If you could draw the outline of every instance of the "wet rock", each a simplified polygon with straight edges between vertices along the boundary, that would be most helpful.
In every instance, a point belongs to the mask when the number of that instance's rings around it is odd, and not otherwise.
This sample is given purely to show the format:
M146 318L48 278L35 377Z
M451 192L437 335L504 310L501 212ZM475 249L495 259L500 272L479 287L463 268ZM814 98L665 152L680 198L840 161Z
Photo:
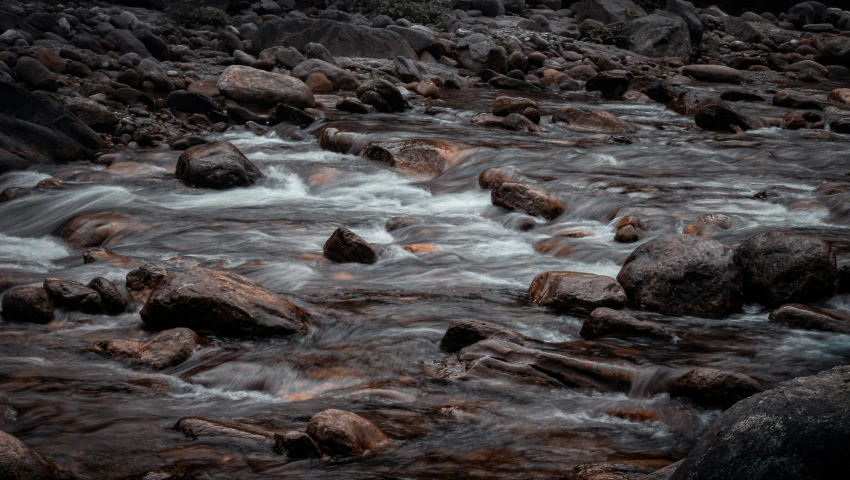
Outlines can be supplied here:
M655 323L638 319L626 313L609 308L601 307L593 310L590 315L585 319L580 332L581 337L587 339L593 339L605 336L615 335L632 336L643 336L668 340L674 338L673 333L661 326Z
M113 283L104 277L96 277L88 283L87 287L95 291L100 295L103 311L108 314L113 315L123 312L126 308L127 302L123 295Z
M541 87L535 84L533 84L527 81L517 79L503 75L499 75L486 82L491 86L495 88L516 90L528 92L538 92L543 91Z
M684 397L702 406L728 408L743 399L753 395L761 391L758 382L746 375L709 368L697 368L679 377L670 384L669 391L671 398Z
M608 24L618 22L628 23L637 18L646 16L646 12L639 6L634 3L630 0L582 0L581 2L577 2L571 7L575 13L577 22L580 23L587 19L595 20L604 24Z
M362 152L363 157L416 174L431 176L437 176L448 166L456 162L458 158L458 152L463 146L438 139L414 139L412 140L388 141L374 141L369 143Z
M348 263L353 262L357 263L370 264L377 262L378 256L374 247L359 236L347 229L338 227L324 245L323 249L323 253L325 257L333 261L341 263Z
M287 75L265 71L245 66L234 65L227 68L220 76L217 85L222 94L240 103L266 106L270 107L281 103L298 108L311 108L315 106L315 100L311 91L301 80Z
M781 232L770 232L754 236L740 245L735 253L735 261L741 266L744 276L744 292L747 299L772 308L788 303L803 303L814 302L833 295L837 288L839 279L835 254L828 243L822 239L810 236L789 234Z
M62 229L60 234L65 243L75 248L97 247L106 242L110 237L119 233L134 228L134 222L128 217L122 214L111 212L87 212L73 216Z
M586 315L598 308L603 307L618 309L624 307L627 300L625 292L615 279L610 277L578 272L559 272L551 271L537 275L533 280L529 288L529 296L534 304L540 305L578 315Z
M695 122L697 126L706 130L713 131L731 132L734 133L739 130L744 131L763 127L763 124L757 119L747 115L741 114L725 106L715 104L711 104L700 108L695 117Z
M191 438L199 438L220 437L264 441L273 438L273 434L268 431L252 425L236 422L219 421L197 416L187 416L178 420L174 426L174 429Z
M690 235L667 235L649 241L637 247L626 260L617 277L630 301L635 304L670 315L682 314L703 317L722 317L740 309L743 301L743 274L733 260L733 253L730 248L716 241Z
M341 131L332 127L322 129L318 139L319 147L323 149L339 153L352 153L358 149L358 143L361 137L354 133Z
M398 78L407 83L417 82L422 81L422 75L415 62L408 58L400 56L393 59L393 64Z
M397 112L404 111L409 105L397 88L391 83L383 79L373 79L358 87L355 93L362 102L373 106L381 112ZM376 94L383 102L383 104L377 104L371 100L374 96L366 97L369 92Z
M637 131L637 127L628 122L621 120L609 112L599 110L587 111L575 107L565 106L553 115L552 121L564 124L571 129L578 132L595 133L633 133Z
M686 22L680 16L666 12L658 12L632 21L629 27L632 39L631 50L641 55L653 57L674 57L689 58L691 51L691 33Z
M507 54L504 48L496 44L492 37L479 33L474 34L464 37L457 41L456 46L456 56L459 63L465 68L473 72L480 72L485 69L489 69L498 72L505 72L507 68Z
M385 226L385 231L390 232L413 226L421 225L423 223L416 218L399 216L397 217L392 217L386 221Z
M46 291L40 287L30 286L28 287L16 287L7 291L3 297L2 302L2 316L4 320L9 321L40 323L49 323L54 319L55 311L54 305Z
M831 102L840 104L845 105L850 104L850 88L838 88L831 91L828 95L828 100Z
M222 189L251 186L263 176L261 171L234 146L230 143L225 141L218 141L189 148L180 155L176 166L175 175L180 181L189 186L205 188Z
M303 432L291 431L284 434L275 434L274 437L276 449L280 452L285 454L291 458L320 458L322 454L317 444L310 436Z
M35 58L25 56L18 59L14 69L16 78L33 90L42 90L55 92L58 88L57 76Z
M370 105L367 105L361 102L360 100L351 98L343 98L336 104L335 108L342 111L359 114L366 114L374 112L375 108Z
M832 478L847 467L845 447L850 441L850 389L846 388L850 380L850 366L840 366L813 376L798 378L784 382L771 389L741 401L721 415L700 438L696 445L671 477L672 480L703 480L719 478L745 478L753 480L795 480L803 478Z
M576 466L566 477L567 480L640 480L645 476L646 471L634 465L610 463L584 463Z
M832 310L808 306L801 304L786 304L772 311L769 316L771 322L782 324L794 328L810 330L825 331L843 333L850 333L850 313L844 311Z
M92 314L98 314L102 312L102 300L99 293L79 282L68 280L62 280L54 278L48 278L44 281L43 288L50 297L54 305L58 307Z
M119 123L119 118L108 108L95 101L83 98L72 98L65 105L66 109L96 132L110 134L114 132Z
M340 410L331 409L315 414L310 420L305 432L316 441L322 450L334 455L361 455L367 453L375 453L387 444L389 440L384 433L369 421L353 413Z
M489 338L498 338L513 343L523 345L525 341L523 336L505 327L492 323L475 320L459 320L452 323L441 340L441 347L448 352L456 352L470 345Z
M279 104L269 111L268 122L271 125L277 125L281 123L289 123L304 128L312 124L316 119L304 111L284 104Z
M744 82L744 77L742 73L736 69L720 65L689 65L682 68L682 74L686 76L690 76L700 81L722 83L740 84Z
M308 80L310 74L319 73L323 74L331 83L334 89L341 90L352 90L357 89L360 85L358 79L349 71L319 59L309 59L298 64L292 71L292 76L304 81Z
M614 237L614 241L620 243L634 243L640 240L641 231L632 225L627 225L617 230Z
M146 342L120 339L101 340L87 347L86 351L94 353L111 358L120 359L131 359L133 363L156 370L160 370L183 363L191 356L198 345L199 339L193 331L185 328L177 328L163 331Z
M213 108L213 100L208 96L199 92L195 92L184 90L178 90L170 93L166 99L166 105L174 110L189 113L200 113L204 114L210 112Z
M491 204L509 209L519 211L548 220L553 220L562 214L565 210L564 204L557 199L554 194L541 188L532 186L522 183L502 183L491 190Z
M773 98L772 103L773 105L799 109L806 109L823 110L823 106L818 102L806 96L783 90L776 93Z
M702 236L709 236L714 230L727 230L732 227L733 221L731 217L723 214L708 214L698 217L697 222L686 226L683 233L690 234L694 234Z
M156 91L161 92L172 92L175 88L173 84L169 79L167 74L160 67L158 63L153 60L147 58L142 60L135 69L138 73L140 78L143 82L150 82Z
M0 478L7 480L50 480L71 479L70 475L63 471L55 464L45 459L35 451L29 448L16 438L0 430Z
M599 91L604 98L621 98L625 92L629 89L629 85L632 77L630 73L620 70L614 70L600 73L587 81L584 88L588 91Z
M146 301L152 290L158 285L160 281L166 277L167 271L163 268L157 265L151 263L147 263L139 267L132 270L126 275L125 283L128 290L135 299L140 299Z
M143 321L153 328L162 329L178 327L190 328L196 331L208 331L216 334L285 335L304 332L307 314L304 310L261 286L236 274L200 268L196 268L186 271L178 272L170 271L156 284L140 314Z
M498 96L494 102L492 108L492 113L495 115L504 117L512 113L522 113L527 108L537 108L538 106L537 102L529 99L518 97Z

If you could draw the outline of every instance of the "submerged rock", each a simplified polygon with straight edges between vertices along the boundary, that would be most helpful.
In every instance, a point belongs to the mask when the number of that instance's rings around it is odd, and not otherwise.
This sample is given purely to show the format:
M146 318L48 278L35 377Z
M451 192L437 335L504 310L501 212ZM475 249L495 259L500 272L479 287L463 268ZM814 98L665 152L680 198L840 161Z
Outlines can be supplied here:
M449 352L456 352L470 345L489 338L496 338L501 339L518 344L523 344L525 340L523 336L505 327L492 323L474 320L459 320L452 323L441 340L441 345L443 349Z
M561 272L551 271L537 275L533 280L529 288L529 296L533 303L575 314L586 315L600 307L617 308L622 308L627 301L626 294L616 280L610 277L578 272Z
M371 264L377 262L378 258L377 252L374 247L359 236L348 229L338 227L324 245L323 249L323 253L325 257L333 261L341 263L348 263L352 262L356 263Z
M95 353L112 358L122 358L131 359L134 363L157 370L181 364L189 358L198 346L199 338L192 330L185 328L177 328L163 331L146 342L121 339L112 339L99 341L87 347L87 351Z
M54 319L55 311L54 305L46 291L40 287L30 286L28 287L19 287L13 288L6 292L2 300L2 316L4 320L9 321L40 323L49 323Z
M637 131L637 127L630 123L622 120L610 113L600 110L586 111L575 107L565 106L553 115L553 122L563 123L571 129L578 132L595 133L633 133Z
M624 312L619 311L604 307L600 307L593 310L585 320L580 331L581 338L592 339L610 335L643 336L668 340L674 338L673 334L665 328L655 323L638 319Z
M709 368L697 368L675 379L669 388L670 397L685 397L702 406L728 408L741 400L762 391L758 383L752 378L742 374Z
M263 177L262 172L235 147L231 143L224 141L218 141L192 147L184 151L179 157L174 175L186 185L204 188L222 189L251 186L259 179Z
M304 332L307 313L299 307L248 279L232 273L198 268L185 271L170 271L157 283L140 313L142 320L152 327L161 329L184 327L199 331L207 331L217 334L284 335Z
M769 316L771 322L787 325L788 327L810 330L825 331L850 334L850 312L826 309L808 306L801 304L786 304L772 311Z
M252 425L236 422L220 421L197 416L187 416L178 420L173 428L191 438L219 437L265 441L273 438L273 433Z
M333 455L361 455L367 453L374 453L386 445L389 441L388 437L371 422L360 416L350 412L333 409L329 409L316 414L310 420L306 429L306 433L317 442L321 449Z

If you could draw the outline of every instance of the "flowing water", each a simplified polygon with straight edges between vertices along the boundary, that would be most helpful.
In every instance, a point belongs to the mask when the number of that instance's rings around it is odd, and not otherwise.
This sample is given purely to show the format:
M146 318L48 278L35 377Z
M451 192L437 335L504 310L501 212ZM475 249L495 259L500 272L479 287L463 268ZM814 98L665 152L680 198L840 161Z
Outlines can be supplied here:
M850 188L827 194L817 188L829 179L848 181L850 142L771 128L740 135L717 135L693 129L693 121L654 105L611 103L600 107L640 126L638 134L621 136L578 134L548 122L539 137L469 124L470 112L489 111L494 91L448 92L437 104L449 112L429 116L422 104L400 115L339 116L323 124L363 133L370 138L442 138L466 144L456 164L434 179L417 178L360 157L319 150L314 132L278 131L260 137L243 129L223 134L266 172L266 177L255 187L220 191L185 188L172 175L178 153L164 149L132 152L109 168L83 162L0 176L0 188L31 185L51 176L68 184L62 189L43 189L0 206L0 285L39 284L48 275L86 282L99 274L121 284L131 264L83 263L81 253L58 237L66 221L83 212L121 212L131 224L103 245L138 263L230 269L313 311L309 332L300 338L209 338L188 362L153 374L83 352L86 345L103 338L147 338L137 311L113 317L61 312L50 326L0 323L0 427L84 478L140 478L156 468L228 478L553 478L586 461L630 461L655 469L683 457L720 411L700 409L659 392L670 379L698 365L750 374L765 386L850 362L850 336L790 329L767 322L768 311L755 305L722 321L639 313L678 332L676 341L607 338L585 342L578 334L582 319L529 305L525 292L534 275L549 270L572 270L613 276L636 245L613 242L613 225L624 215L639 215L649 230L641 241L681 230L705 213L731 215L734 228L714 232L712 237L731 246L771 228L815 234L832 241L841 265L849 258ZM628 393L602 393L498 381L463 382L439 378L437 365L447 356L438 343L451 321L466 318L496 322L542 342L540 349L629 362L642 372ZM390 449L369 459L292 461L274 452L268 442L214 438L189 439L171 427L187 414L252 424L277 431L303 430L310 416L329 407L359 412L386 430L395 441ZM567 206L565 215L527 231L519 228L529 217L495 207L476 181L483 169L513 165L559 194ZM381 247L381 259L374 265L328 263L321 258L322 245L336 227L347 227ZM589 230L595 236L557 239L558 256L536 252L535 245L564 229ZM561 94L538 97L545 110L568 104L598 108L598 99ZM396 215L422 222L388 234L383 223ZM401 247L421 243L437 246L437 252L413 254ZM846 310L850 295L832 298L826 305Z

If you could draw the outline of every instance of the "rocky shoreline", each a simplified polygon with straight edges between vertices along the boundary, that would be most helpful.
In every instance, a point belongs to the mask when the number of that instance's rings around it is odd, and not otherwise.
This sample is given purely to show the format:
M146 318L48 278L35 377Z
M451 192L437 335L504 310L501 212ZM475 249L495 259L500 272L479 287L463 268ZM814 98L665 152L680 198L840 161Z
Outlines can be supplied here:
M316 4L299 0L192 3L193 24L183 22L187 11L155 1L24 3L6 0L0 10L0 175L63 168L81 170L0 190L0 216L45 191L72 192L87 181L109 183L113 174L160 182L200 194L261 187L278 174L243 151L243 137L302 142L319 152L360 159L451 193L453 168L471 163L477 134L508 136L531 151L535 140L577 149L634 145L666 126L610 111L609 105L654 106L684 126L673 135L697 131L732 146L760 147L752 132L780 131L826 148L844 149L850 124L850 12L807 1L778 12L728 14L716 6L696 7L685 0L636 4L629 0L582 0L566 6L559 0L466 0L430 5L436 22L423 24L364 10L361 3ZM624 395L664 396L700 411L723 411L698 439L663 458L581 462L565 471L542 470L527 478L612 479L825 478L849 465L843 455L850 430L847 351L830 354L831 369L811 376L764 382L719 361L713 366L679 365L674 374L654 374L639 348L667 348L685 337L687 348L701 350L687 324L669 323L668 318L723 319L753 311L776 328L841 335L850 334L848 244L839 231L830 238L768 224L731 243L724 235L741 229L742 217L715 207L710 214L663 225L634 214L604 214L614 244L629 248L611 276L556 268L535 272L518 310L580 319L577 340L543 341L500 321L446 318L418 381L441 385L490 383ZM138 327L117 329L125 338L100 336L73 353L118 362L132 370L169 374L220 342L309 337L329 327L328 308L254 279L255 264L145 254L144 242L116 254L109 241L147 229L137 216L117 207L109 212L87 209L61 220L55 232L76 262L105 270L80 282L6 267L0 277L3 326L49 329L63 323L96 324L102 319L131 317ZM366 409L355 412L329 405L285 424L208 419L202 411L170 420L169 431L287 458L286 462L375 462L428 434L410 435L406 423L448 422L475 413L442 407L438 413ZM568 259L579 239L596 236L586 229L556 229L557 221L581 209L562 192L564 177L507 164L476 170L477 184L513 232L546 232L534 245L535 254ZM352 221L334 228L319 252L299 254L298 260L322 265L380 266L398 254L396 240L434 236L419 218L392 215L382 227L392 241L371 243ZM58 465L0 431L0 478L89 478L78 465ZM846 178L822 177L811 167L832 226L846 227L850 187ZM415 115L459 125L452 136L397 135L379 129L397 122L422 122ZM213 478L221 470L203 465L169 465L115 478ZM401 245L404 254L419 257L442 254L439 244L418 240ZM347 175L333 169L314 172L309 180L318 187ZM605 414L632 422L657 421L641 409ZM605 186L641 195L652 190L644 185ZM783 195L782 185L750 197L759 201ZM482 94L495 97L485 112L469 100ZM604 340L637 339L637 347L606 346ZM565 103L563 94L582 96L590 105ZM344 283L358 273L342 270L334 278ZM145 156L160 158L144 167L134 161ZM480 471L470 478L503 478ZM788 210L811 207L796 201Z

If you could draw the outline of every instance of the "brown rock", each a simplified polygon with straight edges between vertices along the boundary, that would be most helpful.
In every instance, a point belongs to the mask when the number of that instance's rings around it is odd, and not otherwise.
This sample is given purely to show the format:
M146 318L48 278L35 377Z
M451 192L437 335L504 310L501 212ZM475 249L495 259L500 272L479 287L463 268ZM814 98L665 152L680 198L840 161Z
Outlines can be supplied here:
M314 72L307 75L306 84L313 93L322 93L331 92L335 89L332 83L322 72Z
M273 433L258 427L251 425L237 422L219 421L197 416L188 416L182 418L175 424L174 429L183 433L190 438L198 438L221 437L265 441L274 437Z
M850 88L840 88L832 90L827 97L830 102L841 104L844 105L850 104Z
M626 225L625 227L618 229L615 235L614 240L619 243L632 243L636 242L640 240L640 231L631 225Z
M740 84L744 82L744 75L739 71L733 68L721 65L689 65L682 68L682 74L686 76L690 76L698 80L708 82Z
M55 309L53 304L48 294L43 288L31 286L29 287L19 287L13 288L6 292L2 300L2 316L4 320L9 321L31 322L36 323L48 323L54 319Z
M333 261L341 263L348 263L353 262L357 263L372 264L378 261L378 256L374 247L356 234L345 228L338 228L325 243L323 249L323 253L325 257Z
M771 322L782 324L795 328L810 330L825 331L843 333L850 333L850 313L844 311L832 310L808 306L801 304L786 304L772 311L769 316Z
M102 300L99 293L79 282L68 280L62 280L54 278L48 278L44 281L43 288L50 297L54 305L60 308L81 311L85 313L97 314L102 312Z
M615 226L616 230L619 230L627 226L632 226L638 230L645 230L645 226L643 222L636 216L629 215L622 218Z
M61 236L65 242L74 248L96 247L102 245L112 236L126 230L134 230L138 228L138 224L133 222L130 218L123 214L110 212L85 212L71 218L62 230Z
M175 172L176 177L186 185L204 188L222 189L251 186L263 176L261 171L234 146L230 142L218 141L192 147L184 151L179 157Z
M674 380L669 389L670 397L683 397L703 406L727 408L744 399L761 391L759 384L752 378L742 374L709 368L697 368Z
M33 450L29 448L16 438L0 430L0 477L4 480L50 480L69 479L70 477L55 464L46 460Z
M574 243L566 240L565 236L560 238L549 238L541 240L534 244L534 250L539 253L544 255L548 255L556 257L567 257L575 253L576 249ZM534 225L530 226L533 228Z
M126 287L135 300L139 300L146 301L152 291L167 274L166 270L163 268L151 263L147 263L129 272L126 276Z
M372 141L364 149L362 155L366 158L417 174L431 176L435 176L439 174L448 166L455 164L459 159L458 155L463 146L457 143L434 139L415 139L411 140L389 141Z
M551 271L536 275L529 288L529 295L533 303L579 315L586 315L600 307L623 308L627 299L624 291L614 278L586 273L574 272L559 272Z
M521 183L502 183L491 191L491 201L493 205L500 206L510 210L516 210L552 221L564 212L566 207L550 192L540 188Z
M340 455L359 455L369 452L374 453L386 445L389 441L385 434L372 423L356 414L340 410L330 409L314 415L310 420L305 432L318 443L321 449L331 454Z
M520 97L498 96L494 102L492 108L492 114L503 117L513 113L522 114L525 109L529 108L538 109L538 103L532 100Z
M220 76L217 85L222 94L240 103L266 106L270 107L281 103L298 108L311 108L315 106L315 101L313 95L308 86L296 78L286 75L264 71L246 66L233 65L227 68Z
M518 333L507 328L496 324L475 320L459 320L452 323L441 340L441 347L448 352L456 352L470 345L489 338L496 338L521 345L525 343L524 337Z
M96 277L89 282L87 287L95 291L100 295L103 311L108 314L112 315L120 313L126 309L127 301L115 285L110 281L103 277Z
M60 74L64 73L67 67L67 61L61 57L55 52L47 48L41 48L34 54L34 58L44 65L49 71Z
M587 463L578 465L566 476L567 480L640 480L646 475L646 471L634 465L610 463Z
M575 107L565 106L553 115L553 122L557 122L562 123L574 131L588 133L633 133L637 131L637 127L628 122L621 120L612 114L601 110L586 111Z
M604 307L595 309L585 319L580 332L581 338L592 339L612 335L639 336L646 336L668 340L674 337L671 332L656 323L640 320L623 312Z
M481 172L478 178L479 185L482 189L491 190L499 186L504 183L526 183L530 179L527 177L515 167L509 166L507 167L489 168Z

